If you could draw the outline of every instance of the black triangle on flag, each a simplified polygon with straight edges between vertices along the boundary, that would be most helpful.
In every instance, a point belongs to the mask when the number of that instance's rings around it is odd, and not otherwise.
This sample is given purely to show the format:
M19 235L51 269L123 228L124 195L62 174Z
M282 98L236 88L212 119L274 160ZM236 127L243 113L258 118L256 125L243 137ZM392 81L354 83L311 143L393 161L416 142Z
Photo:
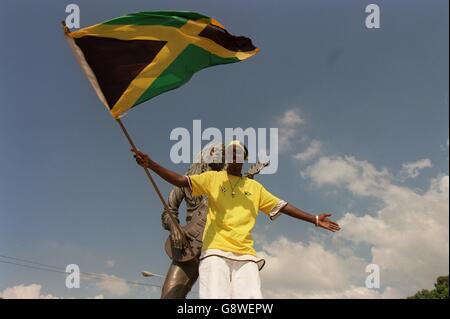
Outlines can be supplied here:
M165 45L167 41L147 40L124 40L93 36L85 36L83 37L74 39L76 45L80 48L84 55L86 61L92 70L107 102L111 110L113 107L131 83L147 65L151 63L155 57Z

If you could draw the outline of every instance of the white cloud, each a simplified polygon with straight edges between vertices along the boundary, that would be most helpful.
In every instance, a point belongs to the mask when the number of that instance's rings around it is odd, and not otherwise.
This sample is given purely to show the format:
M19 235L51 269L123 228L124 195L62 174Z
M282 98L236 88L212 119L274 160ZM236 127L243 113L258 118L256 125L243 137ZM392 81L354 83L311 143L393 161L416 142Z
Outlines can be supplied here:
M266 282L265 292L267 297L360 298L386 298L403 297L414 294L418 289L431 288L436 276L448 274L449 263L449 176L440 176L430 181L429 190L422 192L403 186L396 185L394 176L385 169L378 169L366 161L360 161L350 156L342 157L334 156L321 158L305 170L305 177L309 178L317 187L327 186L348 191L356 198L369 196L379 200L381 206L378 210L361 214L347 212L339 222L342 227L341 231L333 236L330 248L326 249L313 238L306 244L288 242L285 238L263 247L263 253L268 261L266 272L261 274ZM381 270L381 283L382 287L379 291L369 290L364 287L365 266L370 263L378 264Z
M115 261L113 260L106 260L106 266L109 268L113 268L115 265Z
M279 129L279 138L278 142L279 150L287 150L291 148L293 139L296 137L297 133L298 127L305 124L305 120L301 117L299 109L292 109L287 111L280 116L276 119L276 123Z
M278 119L278 123L283 126L291 126L289 127L301 125L305 123L305 120L300 116L299 111L298 109L292 109L287 111L281 115Z
M421 159L421 160L414 162L405 163L402 165L401 176L405 178L415 178L419 176L422 169L429 168L433 167L433 166L430 159Z
M56 299L58 298L50 294L45 295L41 293L42 286L38 284L34 284L26 285L20 284L22 285L15 286L11 288L7 288L0 293L0 297L4 299Z
M436 277L448 274L449 262L449 179L448 174L438 176L429 182L428 190L422 191L399 184L398 176L405 178L414 178L420 175L421 170L432 167L430 158L403 164L401 170L394 174L383 168L376 167L368 161L359 160L352 156L323 156L301 170L302 177L311 181L318 191L325 187L327 191L332 187L334 194L345 191L349 202L371 198L377 200L377 208L357 212L349 211L338 221L342 227L342 231L329 237L310 238L305 242L292 242L285 238L280 238L268 244L259 238L263 250L257 252L267 260L266 268L261 272L264 296L270 298L402 298L412 295L419 289L432 288ZM304 119L289 121L291 113L287 112L279 118L278 123L285 123L286 129L279 142L290 148L297 137L298 125L305 124ZM365 267L369 264L377 264L381 271L381 289L374 289L365 288ZM320 141L313 140L307 149L292 157L305 164L323 153ZM446 145L440 147L444 151L448 151L448 139Z
M296 160L298 160L302 162L308 161L312 159L321 153L322 146L321 142L317 140L313 140L305 151L298 153L297 154L293 156Z
M356 243L363 243L371 245L372 262L380 266L384 274L384 280L396 282L408 293L412 293L421 288L428 288L436 277L440 275L448 274L449 258L449 176L443 176L432 181L430 187L424 194L420 194L410 189L391 185L382 196L384 207L372 216L367 214L360 217L347 213L341 221L343 228L341 236Z
M371 164L366 161L359 161L349 155L345 157L322 157L314 164L306 168L303 175L310 178L315 185L320 186L330 185L333 186L344 186L355 195L364 196L378 196L385 191L388 183L390 174L386 169L378 170Z
M365 270L367 263L364 259L359 257L352 252L334 250L325 248L323 243L311 242L304 244L300 242L294 242L282 237L269 244L263 245L262 251L257 253L267 260L266 267L261 271L263 293L265 298L316 298L320 299L329 298L395 298L401 295L395 288L387 287L382 291L366 288L364 284L366 275Z
M102 274L102 278L100 280L97 284L98 287L103 290L113 295L120 296L126 295L129 291L129 287L127 283L124 279L117 277L113 275Z
M265 258L267 262L265 267L261 273L263 287L264 297L269 298L301 298L322 292L337 289L345 289L351 279L350 274L357 271L363 264L363 260L356 258L344 259L333 252L325 249L324 246L318 243L311 243L304 244L300 242L292 242L285 238L281 237L273 242L262 245L262 251L258 253L261 257Z

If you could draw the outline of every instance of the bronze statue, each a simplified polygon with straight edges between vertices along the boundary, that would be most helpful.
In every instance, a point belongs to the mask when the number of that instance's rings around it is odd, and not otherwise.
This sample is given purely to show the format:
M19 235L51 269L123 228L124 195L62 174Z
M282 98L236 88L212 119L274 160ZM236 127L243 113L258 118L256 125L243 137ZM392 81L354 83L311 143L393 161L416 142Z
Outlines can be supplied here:
M179 208L184 200L186 203L186 225L181 231L173 224L172 219L168 216L168 212L164 211L162 215L162 222L163 228L170 231L170 237L166 243L165 248L167 253L172 260L172 262L167 273L161 293L161 299L185 299L198 277L198 268L199 262L198 258L201 251L201 243L207 210L207 198L204 196L193 197L189 188L174 187L171 191L168 198L168 204L169 210L179 224ZM200 160L190 166L186 174L189 175L198 174L210 170L220 171L225 168L224 161L224 145L214 145L209 147L205 147L200 154ZM185 238L190 242L193 251L196 256L192 256L186 248Z
M171 191L168 198L168 205L170 213L175 217L177 223L179 224L179 208L184 200L186 203L186 225L181 227L181 231L173 224L172 220L165 210L162 215L162 224L164 229L170 231L170 235L166 242L165 247L166 253L173 260L167 273L161 293L161 299L184 299L190 291L198 278L199 257L201 252L202 239L208 205L206 196L192 196L190 189L185 187L174 187ZM219 171L225 169L224 158L225 160L225 149L223 144L206 147L203 149L197 162L191 165L186 174L188 175L199 174L206 171L211 170ZM251 178L258 173L270 163L258 163L252 166L245 175ZM189 250L185 248L188 243L192 249Z

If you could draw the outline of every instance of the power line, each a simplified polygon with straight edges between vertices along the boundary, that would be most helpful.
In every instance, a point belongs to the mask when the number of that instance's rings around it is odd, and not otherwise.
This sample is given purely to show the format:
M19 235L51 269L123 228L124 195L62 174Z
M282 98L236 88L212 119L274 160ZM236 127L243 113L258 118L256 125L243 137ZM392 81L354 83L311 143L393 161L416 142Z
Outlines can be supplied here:
M52 265L42 263L30 260L0 254L0 258L8 259L13 261L5 261L0 259L0 263L9 264L31 269L46 271L55 273L66 274L64 275L70 274L70 272L66 272L64 268ZM106 274L102 274L90 272L84 272L80 271L80 274L86 277L95 279L108 280L121 280L131 285L140 286L154 287L163 288L160 285L144 283L136 281L132 281L119 278L117 279L112 278ZM198 295L198 293L194 291L190 291L191 294ZM165 276L158 275L154 274L158 277L165 278Z
M34 261L13 257L0 254L0 257L5 259L16 260L14 261L10 261L0 260L0 263L8 264L22 267L32 269L46 271L55 273L66 274L71 274L70 272L66 272L64 268L56 266L41 263ZM120 280L125 282L131 285L142 286L156 287L161 288L160 285L144 283L136 281L132 281L124 279L118 278L112 278L105 274L101 274L90 272L81 272L80 270L80 274L91 278L105 280L109 280L113 281L116 280Z
M17 261L22 262L24 262L28 264L32 264L49 268L53 268L59 270L64 270L65 273L65 269L64 268L50 265L41 263L34 261L18 258L4 255L0 254L0 257L3 258Z
M20 266L27 268L41 270L43 270L56 273L62 273L66 274L66 272L64 272L56 270L49 269L33 266L23 264L15 263L17 262L6 261L0 260L0 263L15 265Z
M55 266L42 263L30 260L13 257L0 254L0 258L4 258L13 260L21 262L24 262L28 264L32 264L45 267L48 268L53 268L59 270L61 270L65 272L65 268ZM108 276L106 275L97 273L89 272L79 272L87 275L104 276ZM154 276L156 277L165 278L165 276L153 273Z

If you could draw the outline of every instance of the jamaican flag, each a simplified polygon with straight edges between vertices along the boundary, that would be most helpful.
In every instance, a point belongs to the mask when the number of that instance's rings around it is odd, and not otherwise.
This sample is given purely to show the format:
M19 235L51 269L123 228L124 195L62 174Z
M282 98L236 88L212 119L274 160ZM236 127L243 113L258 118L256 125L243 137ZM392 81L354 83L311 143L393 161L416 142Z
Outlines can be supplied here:
M113 117L119 118L132 108L162 93L176 88L189 81L193 74L201 69L220 64L232 63L244 60L256 54L258 50L248 38L232 35L216 20L198 13L161 11L134 13L72 32L65 28L65 33L76 56L101 101L108 109Z

